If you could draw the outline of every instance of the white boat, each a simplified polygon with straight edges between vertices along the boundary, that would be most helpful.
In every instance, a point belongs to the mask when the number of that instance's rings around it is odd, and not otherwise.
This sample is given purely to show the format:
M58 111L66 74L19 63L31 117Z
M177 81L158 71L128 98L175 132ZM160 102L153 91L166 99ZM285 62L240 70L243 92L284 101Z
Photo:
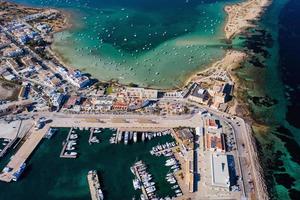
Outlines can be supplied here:
M72 156L76 156L77 154L77 152L70 152L71 157Z
M118 136L118 142L121 142L123 135L123 133L121 131Z
M96 136L93 136L90 141L90 142L95 143L99 143L100 142L99 139L98 140Z
M180 170L178 169L180 168L177 168L173 170L174 173Z
M98 196L100 200L104 200L104 196L102 190L100 189L98 189Z
M134 174L135 174L134 167L130 167L131 172Z
M136 144L137 140L137 132L134 132L133 139L133 140Z
M75 150L75 147L69 147L69 146L65 149L69 151L71 150Z
M133 179L133 185L135 190L140 189L141 189L141 185L139 180L137 179Z
M156 190L155 186L151 186L151 187L146 188L146 192L149 193L155 192Z
M169 161L171 162L166 162L165 166L171 166L176 164L176 162L174 161Z
M146 200L146 197L142 194L141 193L140 198L142 200Z
M127 145L128 143L128 141L129 137L128 132L125 132L124 140L124 144Z
M176 169L180 167L178 165L174 165L170 168L172 169Z
M78 135L76 134L71 134L70 137L70 139L77 139L78 137Z
M142 140L144 143L145 139L145 133L143 131L142 136Z
M176 191L175 189L175 193L181 193L181 190L177 189Z
M116 139L117 138L113 137L112 138L111 137L109 141L110 143L111 144L115 144L116 143Z
M133 132L129 132L129 140L131 141L133 138Z
M101 133L101 130L98 128L96 128L94 132L95 133Z
M147 182L143 185L145 185L145 187L150 187L155 185L155 183L153 182Z
M181 192L180 193L176 193L176 196L179 197L183 195Z
M172 189L176 189L180 186L177 185L175 185L170 188Z

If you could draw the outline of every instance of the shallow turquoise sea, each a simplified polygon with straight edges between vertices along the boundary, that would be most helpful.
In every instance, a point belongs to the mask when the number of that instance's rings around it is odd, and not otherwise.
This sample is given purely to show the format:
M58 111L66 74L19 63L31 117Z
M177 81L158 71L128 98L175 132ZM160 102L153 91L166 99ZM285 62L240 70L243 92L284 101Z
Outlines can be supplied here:
M125 0L118 0L110 1L106 0L90 1L86 0L70 1L58 1L16 0L19 2L31 5L61 8L73 13L72 20L74 25L73 29L56 34L53 49L60 54L63 59L72 66L90 73L100 80L116 79L123 83L133 82L142 86L147 86L163 88L173 88L182 85L189 75L209 65L212 61L221 57L224 53L226 45L223 41L223 27L225 19L224 5L237 0L218 1L214 0L175 0L171 1L165 0Z

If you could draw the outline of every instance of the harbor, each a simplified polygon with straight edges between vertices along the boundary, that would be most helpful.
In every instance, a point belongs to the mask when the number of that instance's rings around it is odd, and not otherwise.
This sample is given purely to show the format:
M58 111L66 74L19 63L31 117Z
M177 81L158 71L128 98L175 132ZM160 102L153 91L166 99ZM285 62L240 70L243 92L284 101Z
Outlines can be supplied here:
M38 130L32 130L32 131L24 143L14 156L7 165L4 169L0 175L0 180L6 182L16 181L19 177L24 169L26 165L25 163L28 158L38 145L44 136L45 132L45 130L40 129Z
M145 142L140 141L134 144L124 145L125 144L115 145L110 145L109 139L116 130L110 129L103 129L100 134L101 138L101 143L97 143L93 145L89 145L90 130L83 130L75 129L78 139L78 144L76 150L81 155L75 159L64 159L59 157L61 150L61 145L70 132L70 129L62 128L49 140L43 140L31 158L26 162L27 167L19 181L15 182L13 185L0 182L0 186L4 189L9 190L13 188L23 188L11 194L0 194L1 199L6 199L9 197L17 200L21 198L32 198L31 194L26 193L26 189L33 186L37 187L36 195L44 199L72 199L76 196L76 199L86 199L90 198L89 186L86 177L89 170L94 168L100 174L104 184L101 188L106 199L130 199L134 197L139 198L140 194L132 186L132 174L129 169L136 159L142 159L150 166L149 171L154 177L159 188L157 194L162 197L172 194L172 190L165 179L165 177L168 172L168 167L164 166L166 160L162 157L157 157L153 156L149 153L152 148L160 143L172 142L173 140L169 134L161 137L157 137ZM0 161L0 166L5 166L5 161L7 157ZM50 178L54 174L57 178L55 180ZM122 182L119 181L122 176ZM73 196L67 196L68 193ZM33 166L34 170L30 170ZM46 169L48 173L44 173Z

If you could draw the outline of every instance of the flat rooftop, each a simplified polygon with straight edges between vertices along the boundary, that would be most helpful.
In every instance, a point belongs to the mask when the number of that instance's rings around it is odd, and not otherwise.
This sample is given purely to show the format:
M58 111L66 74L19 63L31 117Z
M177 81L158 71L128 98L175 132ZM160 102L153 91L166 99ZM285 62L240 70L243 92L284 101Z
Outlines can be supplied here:
M229 188L230 184L229 179L229 173L228 164L227 155L218 153L213 153L211 159L211 166L212 172L211 170L212 178L212 185L222 187Z

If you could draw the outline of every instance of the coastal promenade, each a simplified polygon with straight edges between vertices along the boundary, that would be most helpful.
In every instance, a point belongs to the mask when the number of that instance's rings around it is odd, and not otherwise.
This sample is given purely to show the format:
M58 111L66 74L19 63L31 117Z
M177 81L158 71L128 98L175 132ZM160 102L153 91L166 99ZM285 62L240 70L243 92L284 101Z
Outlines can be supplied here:
M22 145L15 155L12 158L6 167L9 168L9 172L2 172L0 175L0 181L9 182L11 182L14 177L14 173L18 171L21 165L26 162L26 161L30 156L31 154L38 145L44 136L46 131L49 127L47 126L42 129L36 130L32 130L30 134L26 140Z

